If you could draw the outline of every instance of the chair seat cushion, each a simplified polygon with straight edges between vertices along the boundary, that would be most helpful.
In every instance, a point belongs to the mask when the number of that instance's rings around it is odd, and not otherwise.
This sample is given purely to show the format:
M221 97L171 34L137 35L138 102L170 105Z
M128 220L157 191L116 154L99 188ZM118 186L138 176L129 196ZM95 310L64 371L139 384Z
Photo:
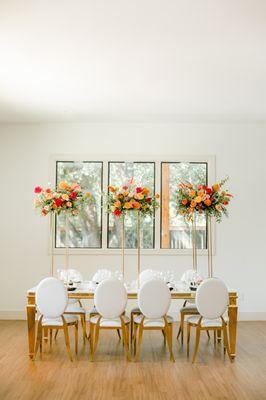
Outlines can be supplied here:
M86 312L86 310L82 307L78 306L80 305L70 304L72 305L68 305L65 311L65 314L71 313L78 314L85 314Z
M61 317L57 318L47 318L43 317L42 322L42 326L63 326L63 322ZM78 321L78 317L70 315L64 315L64 317L66 321L67 324L72 323ZM40 318L41 317L37 318L40 319Z
M220 318L216 319L210 319L202 318L201 322L201 326L204 327L222 327L222 321ZM199 320L202 317L199 315L195 316L192 316L187 319L187 322L194 323L192 324L197 324Z
M164 318L154 319L145 318L143 326L146 327L162 327L162 329L165 325L165 323ZM143 316L141 313L140 315L136 315L134 318L134 322L138 324L140 324L143 317ZM174 322L173 318L171 316L167 316L167 320L170 324Z
M196 305L194 304L186 304L186 305L180 308L180 312L198 312L197 309Z
M101 318L100 323L100 327L108 327L121 328L121 322L120 318L109 319L105 318ZM93 316L90 320L90 323L95 324L97 324L98 318L99 320L99 315L95 315L97 316ZM123 316L123 318L125 322L125 324L127 324L131 321L130 320L127 316Z

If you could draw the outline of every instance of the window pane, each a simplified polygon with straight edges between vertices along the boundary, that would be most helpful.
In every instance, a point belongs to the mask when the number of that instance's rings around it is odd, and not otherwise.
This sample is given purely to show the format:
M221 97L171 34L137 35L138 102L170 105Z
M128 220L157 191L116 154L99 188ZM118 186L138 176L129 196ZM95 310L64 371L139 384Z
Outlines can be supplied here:
M56 178L57 176L57 184L61 181L65 181L71 183L78 182L84 190L92 193L95 199L95 204L86 206L80 213L78 216L73 216L69 217L69 247L76 248L101 248L102 244L102 215L101 202L102 180L102 162L60 162L57 162ZM65 247L66 243L65 220L65 216L62 214L56 217L56 247L58 248Z
M109 162L109 185L120 186L126 184L132 177L138 186L147 186L154 194L155 176L155 164L152 162ZM133 211L133 212L127 214L125 218L125 248L137 248L137 213ZM108 248L121 248L121 236L122 232L121 225L121 219L116 218L112 215L108 215ZM142 218L141 229L141 248L154 248L154 218L147 216Z
M161 165L162 183L161 187L162 193L161 220L161 248L167 249L171 248L178 249L188 249L192 248L192 243L191 226L185 222L183 217L181 215L177 215L176 198L177 185L182 181L186 181L197 185L200 184L207 185L207 163L169 163L163 162ZM200 249L206 249L206 220L203 215L199 215L196 222L197 230L196 238L197 248Z

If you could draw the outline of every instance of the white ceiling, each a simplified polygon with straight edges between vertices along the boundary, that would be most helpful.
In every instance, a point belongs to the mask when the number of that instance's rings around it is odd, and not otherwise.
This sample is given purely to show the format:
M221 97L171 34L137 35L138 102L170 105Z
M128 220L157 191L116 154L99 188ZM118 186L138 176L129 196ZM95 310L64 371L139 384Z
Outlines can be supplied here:
M219 119L232 120L266 120L266 0L56 0L0 0L0 122L35 121L82 121L109 120L214 120Z

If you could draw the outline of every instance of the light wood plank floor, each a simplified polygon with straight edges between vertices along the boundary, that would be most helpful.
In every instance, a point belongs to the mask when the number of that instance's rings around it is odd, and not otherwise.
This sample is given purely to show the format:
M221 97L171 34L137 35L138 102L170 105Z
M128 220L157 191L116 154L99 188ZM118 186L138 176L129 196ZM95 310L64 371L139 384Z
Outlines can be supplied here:
M35 362L29 360L27 354L27 340L26 321L0 321L0 400L103 400L115 399L138 400L164 400L168 399L179 400L235 399L244 400L248 399L257 400L266 399L266 322L239 322L238 337L237 357L234 363L230 364L229 359L224 357L220 344L214 349L213 340L208 341L206 335L202 335L198 359L194 367L187 361L185 349L181 349L180 343L174 340L174 353L176 360L174 364L169 361L168 353L163 344L161 332L144 332L143 347L138 363L128 363L125 359L122 349L122 345L115 332L107 331L101 332L99 345L94 363L89 361L89 346L83 347L81 337L79 341L80 347L78 358L72 363L68 360L61 331L51 351L48 344L41 361L39 355ZM191 350L193 350L194 338L192 336ZM71 335L72 350L74 343Z

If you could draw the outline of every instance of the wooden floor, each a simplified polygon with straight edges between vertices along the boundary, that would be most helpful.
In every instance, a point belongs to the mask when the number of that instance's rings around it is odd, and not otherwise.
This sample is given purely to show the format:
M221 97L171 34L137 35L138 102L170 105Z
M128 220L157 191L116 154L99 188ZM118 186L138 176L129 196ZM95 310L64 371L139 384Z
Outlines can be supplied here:
M185 350L181 350L180 342L174 341L174 353L176 360L174 364L169 361L168 353L163 344L161 332L144 332L143 347L138 363L127 362L124 357L122 345L115 332L101 332L99 345L94 363L89 361L89 346L83 347L81 338L78 359L72 363L68 360L61 331L51 351L48 344L43 355L42 360L38 357L35 362L29 360L27 354L27 339L26 322L20 321L0 321L0 400L83 400L107 400L111 399L158 400L172 399L176 400L239 399L266 400L266 322L239 322L238 335L237 358L233 364L224 356L220 344L214 349L213 340L209 341L203 333L198 360L193 367L186 357ZM195 337L192 337L192 350ZM73 346L73 336L70 342Z

